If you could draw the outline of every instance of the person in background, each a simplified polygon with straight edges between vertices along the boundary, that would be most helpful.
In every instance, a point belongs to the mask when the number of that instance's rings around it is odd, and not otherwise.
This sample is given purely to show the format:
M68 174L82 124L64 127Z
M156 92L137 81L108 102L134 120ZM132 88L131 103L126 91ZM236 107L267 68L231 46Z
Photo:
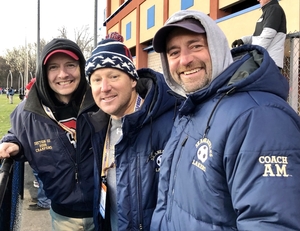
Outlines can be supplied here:
M153 39L153 47L156 52L160 53L164 76L174 94L186 98L179 111L169 141L165 147L161 163L157 206L152 218L151 230L170 231L251 230L255 231L278 230L284 231L299 230L300 224L299 206L300 184L300 118L286 101L289 89L287 81L264 48L252 45L246 45L230 50L226 37L216 23L207 14L193 10L182 10L172 15L161 29L156 32Z
M10 105L11 104L13 104L13 97L15 92L13 88L14 87L10 87L8 90L8 96Z
M139 230L149 231L151 218L156 204L157 194L158 176L160 169L160 160L171 131L172 125L177 111L176 106L176 98L168 94L169 89L164 80L162 74L148 68L136 69L133 63L130 51L123 43L112 39L107 39L100 42L92 52L91 57L87 59L86 68L86 74L90 83L94 99L100 110L90 118L95 126L96 133L92 140L95 157L95 200L94 213L96 229L103 231L110 230L114 231Z
M246 44L259 45L266 49L269 53L271 57L279 68L281 69L283 68L284 50L284 46L286 35L286 18L285 13L283 9L279 4L278 0L258 0L261 6L262 12L263 12L261 16L258 20L253 35L248 35L236 40L232 44L232 48L237 47Z
M20 103L11 115L11 122L12 126L8 134L2 138L0 146L0 158L12 157L16 160L25 161L27 160L43 183L43 188L47 197L51 200L50 212L52 219L52 229L56 231L67 230L77 231L81 230L88 231L94 230L93 217L93 187L94 182L93 171L94 158L91 146L91 126L88 120L88 113L99 110L94 101L84 72L85 64L85 59L78 45L71 40L59 38L51 41L43 49L36 75L36 81L28 94L28 98Z

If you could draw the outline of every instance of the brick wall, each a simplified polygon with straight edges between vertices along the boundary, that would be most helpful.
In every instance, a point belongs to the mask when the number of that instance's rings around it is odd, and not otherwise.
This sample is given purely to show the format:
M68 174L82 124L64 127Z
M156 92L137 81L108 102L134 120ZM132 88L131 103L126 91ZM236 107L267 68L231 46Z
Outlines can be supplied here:
M148 53L148 67L154 70L162 73L162 67L160 57L161 56L157 53L152 51Z

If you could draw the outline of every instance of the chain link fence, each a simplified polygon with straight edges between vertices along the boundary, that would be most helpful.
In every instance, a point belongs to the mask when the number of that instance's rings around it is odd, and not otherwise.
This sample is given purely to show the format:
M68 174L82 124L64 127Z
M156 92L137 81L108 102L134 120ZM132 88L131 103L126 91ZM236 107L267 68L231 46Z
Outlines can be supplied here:
M284 66L282 70L282 74L288 79L289 83L289 88L290 86L288 101L292 108L300 115L300 101L299 103L300 95L300 80L299 82L300 74L299 70L300 66L300 61L299 57L300 47L300 32L296 32L294 33L290 33L286 35L285 49Z

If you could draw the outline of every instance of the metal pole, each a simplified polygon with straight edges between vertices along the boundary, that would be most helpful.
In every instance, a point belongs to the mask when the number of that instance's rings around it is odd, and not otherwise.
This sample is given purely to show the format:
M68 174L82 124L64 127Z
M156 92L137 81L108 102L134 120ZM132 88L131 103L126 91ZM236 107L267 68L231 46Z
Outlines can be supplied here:
M26 34L25 42L26 58L25 64L24 79L22 81L21 87L19 87L23 89L26 83L27 85L28 81L28 49L27 40L27 36Z
M36 67L37 69L39 65L40 53L40 0L37 0L37 48L36 63Z
M98 0L95 0L94 11L94 48L98 47L97 46L97 36L98 28L97 23L98 7Z

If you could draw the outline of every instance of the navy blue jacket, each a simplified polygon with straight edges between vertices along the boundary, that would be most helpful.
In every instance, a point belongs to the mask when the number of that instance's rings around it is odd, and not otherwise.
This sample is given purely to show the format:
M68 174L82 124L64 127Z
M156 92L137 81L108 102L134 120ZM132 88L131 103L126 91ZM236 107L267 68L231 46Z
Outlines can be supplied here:
M88 91L81 109L77 118L77 136L76 150L67 138L66 133L58 124L48 117L45 113L36 97L31 97L18 105L11 115L12 126L7 135L3 137L2 142L10 142L17 143L21 148L20 153L16 156L17 160L21 160L28 161L31 167L35 170L42 181L46 196L51 200L51 205L53 210L61 215L73 217L92 217L93 199L93 154L91 146L91 128L88 122L88 116L87 112L96 108L90 91ZM30 91L31 96L36 94L35 84Z
M140 110L132 114L127 115L122 118L123 126L123 135L120 141L115 145L115 157L117 180L118 225L120 231L149 230L151 218L156 204L157 196L158 175L160 170L160 160L166 143L169 137L175 117L176 107L176 99L167 93L169 89L164 80L163 75L147 68L138 70L139 80L138 79L137 91L144 100ZM97 114L93 115L98 130L94 137L92 142L95 155L95 202L94 213L97 229L105 231L109 230L109 217L104 221L99 213L99 202L101 183L102 156L103 148L109 117L100 110ZM106 210L110 210L108 204Z
M174 125L170 139L165 148L161 166L158 199L158 204L153 215L151 230L156 231L175 231L244 230L255 231L278 230L299 230L300 224L299 210L300 206L300 120L298 114L286 103L288 92L288 83L264 48L257 46L245 45L231 51L236 60L206 87L188 96L180 109Z

